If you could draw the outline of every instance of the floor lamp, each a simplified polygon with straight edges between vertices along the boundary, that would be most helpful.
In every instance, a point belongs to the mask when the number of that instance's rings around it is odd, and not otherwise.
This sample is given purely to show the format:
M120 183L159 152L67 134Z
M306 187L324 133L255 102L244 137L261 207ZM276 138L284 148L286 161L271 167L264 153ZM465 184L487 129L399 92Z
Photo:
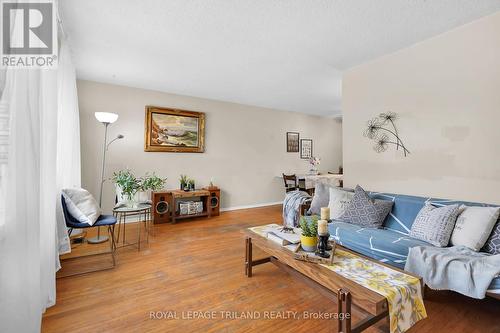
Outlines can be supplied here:
M103 150L102 161L101 175L99 197L99 205L102 209L102 201L103 185L105 181L104 176L105 172L106 152L108 149L109 145L115 141L124 138L124 136L120 134L115 138L108 143L107 142L107 134L108 126L113 123L118 119L118 115L113 113L103 112L95 112L95 118L104 125L105 129L104 136ZM96 244L104 242L108 240L108 236L101 236L100 231L100 227L98 227L98 232L97 236L87 239L87 242L91 244Z

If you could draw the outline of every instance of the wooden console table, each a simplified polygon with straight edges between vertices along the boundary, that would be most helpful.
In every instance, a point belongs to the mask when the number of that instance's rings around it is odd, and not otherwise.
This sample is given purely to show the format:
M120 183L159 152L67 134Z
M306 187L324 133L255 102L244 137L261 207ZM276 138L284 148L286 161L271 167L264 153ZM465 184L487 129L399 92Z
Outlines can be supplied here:
M171 223L176 223L176 220L189 218L202 217L211 217L210 200L210 191L202 189L202 190L185 191L181 190L172 190L168 192L168 194L170 201L170 207L172 207L171 218ZM177 203L179 199L193 198L194 197L200 197L203 204L203 209L202 213L181 215L176 211Z
M388 317L388 305L387 300L384 296L369 289L339 274L320 265L294 259L292 252L272 241L245 228L243 232L245 236L245 273L246 277L252 277L252 268L258 265L271 262L294 277L317 290L328 297L338 300L338 332L349 333L355 333L360 332L373 325L383 318ZM351 308L353 304L366 316L354 325L351 324ZM270 256L255 260L252 256L253 244ZM373 260L342 247L337 245L341 249L366 259ZM376 262L392 269L403 272L396 268ZM405 271L404 274L415 276Z

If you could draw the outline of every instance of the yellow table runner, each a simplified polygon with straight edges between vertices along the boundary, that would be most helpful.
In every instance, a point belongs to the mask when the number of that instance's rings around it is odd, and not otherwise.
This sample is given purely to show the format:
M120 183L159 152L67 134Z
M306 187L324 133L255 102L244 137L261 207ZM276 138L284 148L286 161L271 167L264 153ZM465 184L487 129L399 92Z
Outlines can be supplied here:
M384 296L388 300L391 333L400 333L404 332L413 326L418 321L427 317L422 296L421 285L419 279L407 274L402 273L385 266L343 250L337 249L335 253L333 265L321 264L321 265L363 286ZM265 231L266 228L279 226L274 224L249 228L252 232L267 238Z

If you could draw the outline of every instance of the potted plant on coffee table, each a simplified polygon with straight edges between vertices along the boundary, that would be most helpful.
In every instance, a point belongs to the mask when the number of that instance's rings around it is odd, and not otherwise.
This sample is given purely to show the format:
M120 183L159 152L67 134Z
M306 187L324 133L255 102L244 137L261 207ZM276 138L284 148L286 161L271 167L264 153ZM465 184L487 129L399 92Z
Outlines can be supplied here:
M318 222L317 224L318 219L316 216L312 216L309 222L305 217L301 217L300 223L301 231L301 246L303 250L308 252L312 252L316 251L317 247L318 239Z

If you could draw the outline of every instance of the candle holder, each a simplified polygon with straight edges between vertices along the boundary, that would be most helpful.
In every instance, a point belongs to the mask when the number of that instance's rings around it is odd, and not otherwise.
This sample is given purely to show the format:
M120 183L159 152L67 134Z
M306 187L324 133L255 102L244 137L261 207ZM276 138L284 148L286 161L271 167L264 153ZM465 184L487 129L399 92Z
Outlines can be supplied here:
M316 253L319 256L323 258L328 258L331 256L330 255L327 251L328 246L330 245L328 243L329 235L327 234L323 235L318 235L319 240Z
M328 251L332 250L332 248L331 244L327 241L327 246L326 250ZM326 235L328 240L330 238L330 234L329 233Z

